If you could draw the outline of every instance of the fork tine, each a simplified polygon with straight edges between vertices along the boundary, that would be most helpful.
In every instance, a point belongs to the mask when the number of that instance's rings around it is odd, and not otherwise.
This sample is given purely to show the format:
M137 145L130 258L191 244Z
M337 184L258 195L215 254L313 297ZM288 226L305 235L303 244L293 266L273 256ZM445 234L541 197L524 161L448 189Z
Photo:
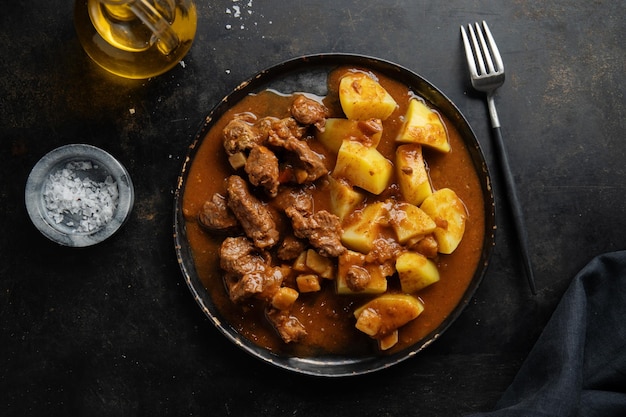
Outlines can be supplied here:
M461 33L464 45L465 52L466 54L466 58L471 76L475 77L478 76L477 68L476 68L474 56L472 52L472 48L469 41L467 33L464 27L461 25Z
M493 54L493 58L495 62L495 71L500 72L504 71L504 65L499 51L497 45L487 24L484 20L482 23L483 25L485 34L489 43L489 47Z
M474 51L474 59L477 61L481 75L484 75L486 72L484 61L482 57L482 53L473 27L471 24L468 27Z
M494 67L489 48L487 46L483 32L478 22L475 24L482 52L482 55L486 61L486 66L488 73L494 73ZM482 24L485 24L484 20Z

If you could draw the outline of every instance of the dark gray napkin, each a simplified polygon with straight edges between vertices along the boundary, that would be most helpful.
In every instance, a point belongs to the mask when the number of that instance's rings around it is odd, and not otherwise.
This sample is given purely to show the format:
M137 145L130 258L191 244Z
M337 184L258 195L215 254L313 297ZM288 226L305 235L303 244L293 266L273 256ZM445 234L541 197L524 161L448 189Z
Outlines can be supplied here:
M626 417L626 251L602 254L595 258L576 275L544 330L510 386L503 395L492 412L475 414L470 417L539 417L543 416Z

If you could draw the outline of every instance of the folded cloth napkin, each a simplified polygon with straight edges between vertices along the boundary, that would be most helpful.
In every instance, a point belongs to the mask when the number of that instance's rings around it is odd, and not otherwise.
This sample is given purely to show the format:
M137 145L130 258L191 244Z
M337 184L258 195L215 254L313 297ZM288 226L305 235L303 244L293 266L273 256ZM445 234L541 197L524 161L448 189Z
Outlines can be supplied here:
M626 417L626 250L601 255L595 258L576 275L545 328L512 383L505 392L492 412L475 414L470 417L538 417L543 416Z

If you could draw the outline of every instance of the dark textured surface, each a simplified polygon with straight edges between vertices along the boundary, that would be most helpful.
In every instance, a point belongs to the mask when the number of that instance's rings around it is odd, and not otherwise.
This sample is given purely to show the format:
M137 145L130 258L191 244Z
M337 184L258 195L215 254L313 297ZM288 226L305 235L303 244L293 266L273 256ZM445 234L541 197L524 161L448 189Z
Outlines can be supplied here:
M101 72L83 53L74 33L71 1L34 1L3 4L0 19L0 152L1 241L0 286L0 416L47 415L268 415L452 416L491 408L512 380L574 275L596 254L626 248L626 206L625 11L624 2L594 1L450 1L443 3L409 0L391 2L318 0L303 2L272 0L198 2L199 32L185 64L156 79L128 82ZM475 129L492 170L498 208L498 235L492 262L481 287L460 319L428 350L388 371L346 380L322 380L285 373L250 358L226 341L201 314L184 283L175 258L171 233L173 192L185 152L205 114L239 82L264 68L295 56L323 52L363 53L392 61L414 70L440 88L458 105ZM124 163L135 183L136 203L130 219L118 235L96 247L82 249L60 248L38 233L26 215L23 189L30 169L43 154L65 143L86 142L106 149ZM460 24L487 19L504 58L508 78L496 100L511 163L526 218L539 295L532 297L521 271L510 220L491 151L489 125L483 97L471 91L460 40ZM244 12L236 18L232 7L238 4Z

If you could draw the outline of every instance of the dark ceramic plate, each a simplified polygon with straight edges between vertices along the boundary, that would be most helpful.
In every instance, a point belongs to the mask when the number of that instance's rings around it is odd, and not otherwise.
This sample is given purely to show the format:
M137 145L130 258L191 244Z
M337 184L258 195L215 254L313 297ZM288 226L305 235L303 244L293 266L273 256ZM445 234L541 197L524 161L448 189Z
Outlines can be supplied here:
M495 237L495 208L488 170L476 137L469 124L454 104L434 86L412 71L381 59L358 55L334 54L324 54L302 57L284 62L259 73L240 85L210 112L189 148L188 154L179 177L175 197L174 220L174 234L177 256L184 278L200 308L220 331L237 346L255 357L280 368L304 374L332 377L365 374L392 366L418 353L435 340L455 321L469 301L482 280L493 248ZM243 337L227 323L216 308L197 274L190 247L187 240L182 205L187 176L196 152L202 141L217 120L233 105L249 94L270 88L285 93L304 91L324 96L327 89L327 76L333 69L346 65L365 67L399 81L428 101L441 112L456 126L470 153L481 182L485 211L485 237L480 261L472 280L459 303L448 317L433 331L417 343L392 355L374 355L362 357L345 357L329 356L308 358L277 355L252 343Z

